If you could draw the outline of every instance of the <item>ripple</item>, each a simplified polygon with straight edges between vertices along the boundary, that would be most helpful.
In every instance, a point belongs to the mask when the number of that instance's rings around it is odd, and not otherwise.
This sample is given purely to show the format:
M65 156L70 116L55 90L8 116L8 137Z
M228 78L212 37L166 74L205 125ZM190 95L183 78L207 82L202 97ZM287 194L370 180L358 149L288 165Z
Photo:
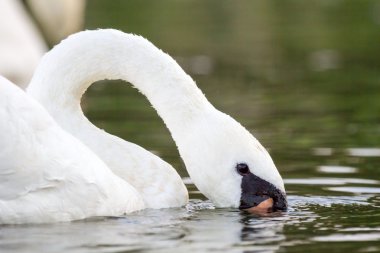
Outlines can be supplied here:
M380 232L380 227L371 228L365 227L351 227L349 228L344 228L339 230L342 232L356 232L360 231L358 232L367 231L376 231Z
M185 185L194 185L194 184L190 177L183 177L182 180Z
M376 241L380 240L380 233L359 233L355 234L333 234L326 236L319 236L311 238L311 240L321 242L344 242L351 241L349 242L355 241L359 242L360 241Z
M328 190L333 191L345 192L352 193L380 193L380 188L374 187L329 187Z
M287 178L289 179L284 179L284 183L286 184L305 185L343 185L351 183L352 184L379 184L380 182L377 180L366 179L352 178L298 178Z
M314 148L313 150L312 148L312 153L317 156L331 156L333 153L333 149L331 148Z
M187 211L202 210L210 210L215 209L215 207L213 203L211 201L207 200L206 201L195 199L191 199L187 205L185 206Z
M293 208L297 207L301 207L311 205L317 205L326 207L330 207L337 204L342 205L369 205L368 200L369 196L293 196L291 195L287 197L288 199L289 206L293 207Z
M347 151L348 155L352 156L365 157L380 157L380 148L348 148Z
M320 172L325 173L354 173L358 172L358 169L353 167L344 166L328 165L323 165L325 166L320 166L316 169Z

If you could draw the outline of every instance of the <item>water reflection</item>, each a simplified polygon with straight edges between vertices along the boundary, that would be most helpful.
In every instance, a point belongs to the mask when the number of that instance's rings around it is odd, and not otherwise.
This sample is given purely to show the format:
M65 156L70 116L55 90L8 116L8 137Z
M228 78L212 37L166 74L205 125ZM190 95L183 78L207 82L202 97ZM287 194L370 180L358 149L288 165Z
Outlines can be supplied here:
M240 212L235 209L217 209L208 201L192 200L186 208L180 208L157 210L144 210L121 218L95 218L76 222L45 225L2 226L0 232L0 245L2 252L12 252L15 248L19 252L45 252L48 248L50 252L134 252L138 251L149 252L242 252L276 252L282 248L295 247L304 247L314 241L344 241L354 236L357 241L372 241L377 238L380 225L373 228L365 226L360 229L350 226L345 228L336 224L344 220L336 220L336 215L342 216L338 207L346 206L351 207L359 205L368 206L368 197L358 196L351 197L339 196L324 197L320 196L304 197L290 195L289 199L290 211L269 214L265 216L259 216ZM303 231L311 230L319 230L324 235L317 235L305 240L300 240L300 236L294 236Z
M380 188L378 187L354 187L350 186L352 187L332 187L326 188L331 191L336 191L350 193L362 194L369 193L380 193Z
M348 155L352 156L363 157L380 157L380 148L348 148L347 151Z
M285 219L275 219L267 217L248 216L243 218L239 221L243 226L241 230L240 239L241 240L237 245L244 248L244 252L255 252L259 251L268 252L273 252L277 251L280 247L280 242L284 241L285 237L283 233L283 229L285 224Z
M352 234L335 234L324 236L320 236L312 238L312 240L316 241L325 242L341 242L352 241L356 242L361 241L379 241L380 239L380 233L354 233ZM376 247L373 248L378 249L380 249L380 248Z
M320 166L317 168L318 172L327 173L340 173L344 174L349 173L354 173L358 172L358 169L353 167L346 166L326 165L324 166Z
M380 148L372 147L359 147L357 148L350 148L343 150L344 153L350 156L357 157L380 157ZM337 152L341 152L341 150L335 150L332 148L312 148L312 153L317 156L330 156Z
M342 62L341 55L338 51L330 49L322 49L311 53L309 57L310 66L313 71L324 71L334 69L336 69L340 67Z
M333 149L331 148L313 148L312 151L313 154L317 156L331 156L333 153Z
M298 184L301 185L335 185L356 184L379 184L380 182L380 181L376 180L369 179L351 178L299 178L301 179L295 178L286 178L288 179L284 179L285 184L294 185Z
M186 73L190 74L201 75L207 75L211 74L214 68L214 62L210 56L204 55L194 55L196 56L186 57L176 56L175 59L186 72Z

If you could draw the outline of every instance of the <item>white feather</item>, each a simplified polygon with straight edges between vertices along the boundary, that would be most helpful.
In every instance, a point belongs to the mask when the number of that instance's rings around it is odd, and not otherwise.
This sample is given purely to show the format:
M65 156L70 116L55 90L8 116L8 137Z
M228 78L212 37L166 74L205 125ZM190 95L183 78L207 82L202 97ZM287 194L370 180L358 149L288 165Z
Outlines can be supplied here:
M29 97L19 88L4 78L0 77L0 223L32 223L66 221L80 219L93 216L109 216L120 215L145 208L138 192L129 184L114 174L97 156L78 140L60 128L45 110L39 104Z

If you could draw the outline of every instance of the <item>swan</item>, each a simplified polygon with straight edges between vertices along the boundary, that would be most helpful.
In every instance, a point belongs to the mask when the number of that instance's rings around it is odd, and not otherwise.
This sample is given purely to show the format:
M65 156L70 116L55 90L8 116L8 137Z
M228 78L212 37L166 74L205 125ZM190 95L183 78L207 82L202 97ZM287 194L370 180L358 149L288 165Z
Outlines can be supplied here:
M76 220L94 216L115 216L139 210L145 207L141 197L137 190L127 182L114 174L90 149L60 127L42 106L18 87L0 75L0 224L35 223L41 223Z
M90 123L81 110L80 101L87 88L96 81L107 79L120 79L129 82L148 99L168 128L174 140L191 179L199 190L218 207L233 207L248 210L257 206L272 210L286 210L287 204L284 183L274 163L265 148L241 125L231 117L219 111L211 105L195 83L168 54L164 53L143 37L111 29L84 31L70 36L55 47L43 57L27 89L27 93L43 105L60 126L83 142L103 160L115 174L126 180L142 194L144 199L150 198L144 192L151 196L150 190L144 191L147 179L162 183L161 171L150 165L153 159L144 152L135 158L129 157L126 151L131 150L130 145L136 148L134 144L129 143L107 133ZM171 171L168 165L163 171ZM149 200L144 203L149 206Z
M21 87L25 88L32 76L35 68L38 64L39 60L48 49L48 48L37 28L33 23L31 18L20 1L10 0L2 0L0 3L0 17L1 15L0 30L1 39L0 46L0 53L1 57L0 62L0 74L10 79Z
M48 44L55 44L68 35L82 29L86 0L26 0L28 8L25 7L21 0L0 0L0 56L0 74L6 77L24 89L29 82L40 59L48 49ZM38 21L38 26L34 21ZM42 32L37 28L41 28ZM31 13L27 11L29 9Z
M83 29L84 23L86 0L53 0L55 1L47 0L24 0L29 10L31 15L35 20L39 27L42 31L46 40L49 45L54 45L60 42L64 38L65 38L70 34L77 32Z

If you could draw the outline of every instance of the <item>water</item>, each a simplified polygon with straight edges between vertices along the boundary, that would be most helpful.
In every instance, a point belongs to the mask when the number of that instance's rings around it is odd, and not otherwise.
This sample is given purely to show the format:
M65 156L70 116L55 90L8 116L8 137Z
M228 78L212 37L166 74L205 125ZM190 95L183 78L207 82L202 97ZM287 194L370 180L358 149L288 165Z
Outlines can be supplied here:
M245 214L233 209L217 209L202 196L191 183L168 131L144 97L125 83L117 81L95 83L87 93L83 103L87 116L97 125L112 133L139 144L156 153L175 167L188 184L191 200L187 207L163 210L146 210L120 218L99 218L69 223L41 225L0 226L0 252L324 252L380 252L380 9L378 1L216 1L119 1L90 0L88 4L86 28L111 27L143 35L174 57L196 81L211 102L219 109L231 115L249 129L269 150L285 182L290 207L288 212L271 214L263 217Z
M289 195L290 210L285 213L274 213L264 217L245 214L233 209L215 209L210 202L193 200L184 208L179 208L164 210L146 210L123 217L117 218L95 218L77 222L45 225L2 226L0 233L0 240L2 252L136 252L305 252L320 252L325 249L331 252L339 252L345 250L352 252L378 252L380 248L380 223L378 211L375 205L379 205L380 199L368 194L352 196L343 195L335 196L311 196Z

